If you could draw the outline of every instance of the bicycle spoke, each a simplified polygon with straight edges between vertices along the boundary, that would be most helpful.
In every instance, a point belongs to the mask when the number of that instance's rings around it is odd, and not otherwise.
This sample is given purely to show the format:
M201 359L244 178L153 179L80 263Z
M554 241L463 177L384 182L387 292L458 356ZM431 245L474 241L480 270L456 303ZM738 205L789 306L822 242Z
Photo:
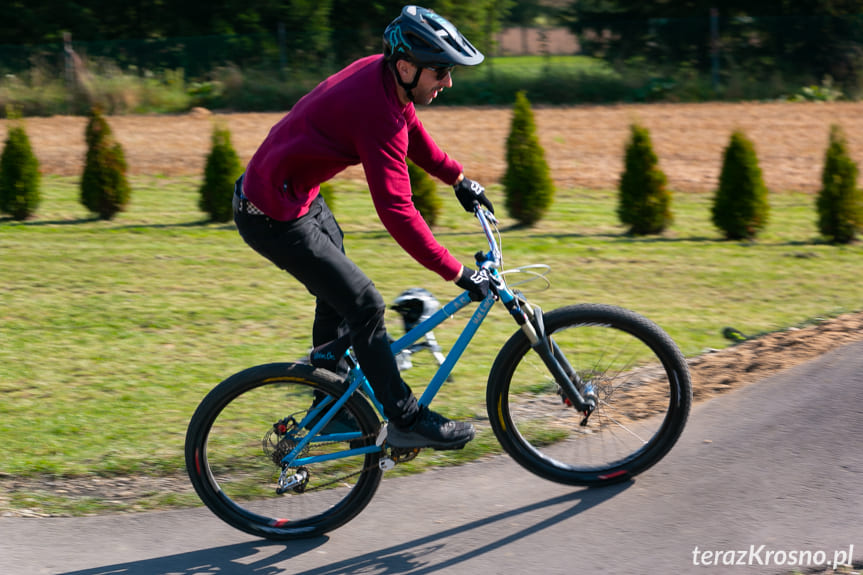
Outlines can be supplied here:
M353 517L368 503L380 479L379 452L341 456L336 454L361 447L374 445L379 423L370 406L359 396L352 397L323 428L321 441L309 441L296 458L297 466L284 468L282 461L298 447L333 402L333 394L345 390L339 382L314 378L316 372L310 366L262 366L276 372L294 369L305 377L276 377L251 370L249 376L215 389L212 409L204 402L190 425L187 447L190 475L203 501L224 520L241 529L273 539L305 537L334 528Z
M581 484L597 483L633 474L654 463L675 441L687 413L689 395L673 391L682 379L688 390L688 372L682 359L668 338L652 324L630 312L608 306L572 306L545 315L546 325L566 361L573 369L582 394L589 393L598 400L596 408L587 419L585 429L580 425L585 418L568 404L558 386L551 381L545 364L518 333L511 338L498 357L491 375L488 401L498 412L490 412L493 428L507 451L530 470L553 480ZM666 362L673 363L680 373L671 378L665 366ZM678 408L672 397L685 397L686 404Z

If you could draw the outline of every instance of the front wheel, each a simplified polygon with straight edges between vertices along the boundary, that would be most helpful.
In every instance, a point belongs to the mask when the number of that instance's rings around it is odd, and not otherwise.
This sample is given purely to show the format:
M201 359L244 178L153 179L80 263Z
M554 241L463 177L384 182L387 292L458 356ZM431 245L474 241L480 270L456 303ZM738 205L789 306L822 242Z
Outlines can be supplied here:
M566 368L582 394L593 397L598 405L583 426L585 416L571 406L539 356L521 331L515 333L501 350L490 372L487 395L487 405L493 430L504 448L522 466L547 479L566 484L593 486L623 481L649 468L667 454L684 428L691 402L691 382L686 362L676 345L656 324L631 311L612 306L586 304L559 308L543 315L546 331L560 349L568 364Z
M187 471L200 498L217 516L238 529L269 539L292 539L316 536L340 526L358 514L370 501L381 479L380 451L340 457L337 453L374 445L381 421L361 394L355 393L322 431L325 435L314 438L300 455L311 463L294 469L282 466L281 461L321 418L308 417L310 409L323 410L323 406L344 394L346 386L329 372L301 364L268 364L244 370L222 382L206 396L191 419L187 432L185 450ZM293 477L290 488L277 492L279 477Z

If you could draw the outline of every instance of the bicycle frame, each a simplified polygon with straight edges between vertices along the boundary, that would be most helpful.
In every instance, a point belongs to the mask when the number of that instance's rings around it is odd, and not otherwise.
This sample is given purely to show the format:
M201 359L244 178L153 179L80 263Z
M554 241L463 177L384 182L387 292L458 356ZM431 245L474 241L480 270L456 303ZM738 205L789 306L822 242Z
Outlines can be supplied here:
M487 298L481 301L418 401L428 407L450 374L495 303L501 301L527 336L534 349L541 357L572 404L587 417L595 407L593 400L583 398L578 389L575 373L551 338L545 334L541 310L515 294L507 286L500 271L502 256L492 228L496 221L493 215L477 205L475 212L488 241L489 252L476 254L477 264L489 273L491 292ZM361 389L370 400L384 420L383 408L376 398L369 383L357 363L354 362L347 380L348 387L344 394L333 402L330 398L311 409L297 427L304 428L326 410L322 417L281 461L285 470L330 460L376 452L384 449L382 437L373 445L311 457L298 457L309 443L349 441L362 438L360 432L318 435L354 393ZM395 355L410 346L471 302L469 292L465 291L391 344Z

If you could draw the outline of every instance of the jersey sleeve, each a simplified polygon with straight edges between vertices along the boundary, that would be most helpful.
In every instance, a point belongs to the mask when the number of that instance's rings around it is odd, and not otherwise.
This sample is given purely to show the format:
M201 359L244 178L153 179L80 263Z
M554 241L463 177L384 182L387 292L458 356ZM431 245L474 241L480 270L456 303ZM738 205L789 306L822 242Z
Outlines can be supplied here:
M413 203L410 182L405 158L409 147L409 135L406 126L399 129L392 135L381 134L376 137L368 133L358 148L376 211L385 228L401 247L424 267L439 274L444 280L451 281L456 277L461 269L461 264L447 249L437 242L429 227ZM439 171L446 175L453 166L445 166L443 161Z

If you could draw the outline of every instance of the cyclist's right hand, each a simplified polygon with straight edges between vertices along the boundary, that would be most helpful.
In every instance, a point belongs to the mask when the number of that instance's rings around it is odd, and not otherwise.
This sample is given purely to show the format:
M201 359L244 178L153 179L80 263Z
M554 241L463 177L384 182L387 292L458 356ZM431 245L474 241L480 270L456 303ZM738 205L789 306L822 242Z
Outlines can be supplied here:
M486 197L484 187L478 183L467 178L462 175L461 179L453 186L457 198L465 210L470 213L473 213L475 204L479 204L484 206L492 213L494 213L493 203Z
M468 291L472 301L482 301L488 296L490 290L489 285L490 281L487 271L483 269L475 270L463 266L459 277L454 281L457 286Z

